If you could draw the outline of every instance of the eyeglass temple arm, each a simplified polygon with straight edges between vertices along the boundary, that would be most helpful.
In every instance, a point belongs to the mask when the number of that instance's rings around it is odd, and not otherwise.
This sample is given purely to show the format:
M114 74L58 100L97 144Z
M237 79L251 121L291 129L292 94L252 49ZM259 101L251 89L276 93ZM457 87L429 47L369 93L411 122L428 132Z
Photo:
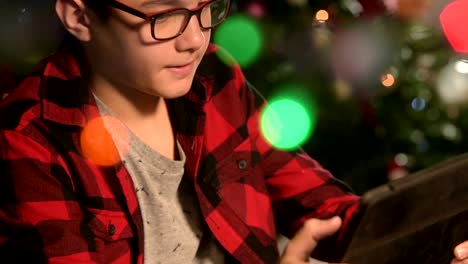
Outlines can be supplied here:
M149 20L148 19L147 15L139 11L128 6L117 1L110 1L109 4L114 7L121 10L129 13L144 19L147 20Z

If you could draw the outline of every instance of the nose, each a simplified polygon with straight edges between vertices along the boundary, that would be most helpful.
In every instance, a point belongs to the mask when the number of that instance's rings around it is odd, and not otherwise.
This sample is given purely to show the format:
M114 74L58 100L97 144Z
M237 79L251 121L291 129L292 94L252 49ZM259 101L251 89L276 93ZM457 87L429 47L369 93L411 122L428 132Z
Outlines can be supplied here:
M187 26L185 30L176 40L176 49L179 51L195 51L203 47L207 39L206 35L208 31L205 31L200 27L198 19L196 16L192 16L189 21Z

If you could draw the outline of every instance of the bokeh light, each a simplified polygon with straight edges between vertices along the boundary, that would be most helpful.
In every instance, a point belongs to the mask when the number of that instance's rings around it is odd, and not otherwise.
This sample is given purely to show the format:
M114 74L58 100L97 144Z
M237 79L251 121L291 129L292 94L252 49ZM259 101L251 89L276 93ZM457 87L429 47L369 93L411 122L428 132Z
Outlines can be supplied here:
M310 138L316 125L316 105L314 100L306 86L298 83L286 83L278 87L278 93L269 100L270 104L265 107L262 112L260 123L262 135L273 147L280 149L289 150L297 148Z
M445 123L445 124L441 126L441 133L446 139L450 140L455 141L460 139L461 134L459 130L454 124L450 123Z
M412 100L411 105L412 109L416 111L421 111L425 109L427 104L426 100L423 98L417 97Z
M329 20L329 13L325 10L320 10L316 13L316 16L315 17L317 21L321 22L325 22Z
M455 51L462 53L468 53L468 28L466 25L466 17L468 13L468 1L454 1L446 6L446 7L442 12L440 16L440 20L442 28L449 42L452 46Z
M465 73L464 66L464 61L457 60L457 61L452 62L443 67L438 76L436 85L436 89L439 95L443 102L450 105L460 105L468 102L468 73Z
M248 13L252 16L261 18L261 17L265 16L266 12L266 8L265 7L262 3L258 2L250 2L247 8Z
M285 149L292 149L297 147L303 143L307 139L310 132L311 119L304 107L297 102L293 100L285 98L273 102L268 106L265 109L262 115L261 122L261 126L264 137L276 148Z
M399 166L407 166L408 164L408 160L409 160L407 155L403 153L399 153L394 157L395 163Z
M459 60L461 61L457 61L454 66L456 71L459 73L464 74L468 74L468 60Z
M434 1L432 0L383 0L383 2L386 7L390 12L394 13L403 18L408 19L420 18L424 16L429 10Z
M349 82L355 88L360 88L375 87L374 84L380 80L382 75L390 66L392 62L392 54L394 49L393 42L390 38L391 34L382 34L385 30L380 30L369 24L357 23L337 33L332 46L331 59L332 68L337 77ZM359 93L368 93L372 91L359 91Z
M352 97L352 88L349 83L348 83L345 81L338 78L339 79L336 79L334 83L335 93L338 99L343 100L351 99Z
M382 77L382 85L389 88L393 86L395 83L395 78L392 74L388 73L389 74L384 74Z
M358 17L366 13L365 10L364 6L361 4L362 0L343 0L342 3L346 8L354 17ZM376 6L372 7L370 6L375 4L373 4L369 3L374 1L366 1L365 6L366 4L366 8L370 8L368 12L375 12ZM379 5L378 3L377 6Z
M255 62L260 55L262 51L264 43L264 38L262 30L256 21L249 17L244 15L234 15L227 19L216 31L214 35L214 43L226 49L242 67L246 67ZM222 53L219 57L223 60L225 56ZM230 63L230 61L225 61L225 63Z
M112 166L118 164L121 160L120 155L124 156L124 155L128 154L130 137L127 128L116 118L109 116L103 116L90 120L88 124L84 128L81 134L80 141L83 155L96 165L103 166Z

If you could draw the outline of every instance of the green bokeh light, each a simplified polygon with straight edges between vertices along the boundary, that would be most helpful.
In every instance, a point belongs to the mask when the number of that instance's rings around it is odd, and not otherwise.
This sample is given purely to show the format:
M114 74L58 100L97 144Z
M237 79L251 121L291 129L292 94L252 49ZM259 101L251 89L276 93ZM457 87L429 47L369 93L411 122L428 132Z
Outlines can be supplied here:
M312 122L311 117L307 112L304 106L293 100L285 98L273 102L266 107L261 117L261 128L264 136L274 147L282 149L292 149L297 147L307 140L311 132L311 126Z
M262 112L260 122L260 126L263 137L274 147L286 150L291 150L297 148L310 138L315 128L317 119L317 108L311 88L299 82L294 82L290 83L284 83L276 88L276 95L269 100L269 103Z
M230 53L239 64L240 66L245 67L251 65L259 57L263 47L263 34L258 24L252 19L244 15L236 15L229 18L217 28L214 37L214 43L226 49L228 53ZM226 61L224 52L217 55L228 64L232 62L229 58Z

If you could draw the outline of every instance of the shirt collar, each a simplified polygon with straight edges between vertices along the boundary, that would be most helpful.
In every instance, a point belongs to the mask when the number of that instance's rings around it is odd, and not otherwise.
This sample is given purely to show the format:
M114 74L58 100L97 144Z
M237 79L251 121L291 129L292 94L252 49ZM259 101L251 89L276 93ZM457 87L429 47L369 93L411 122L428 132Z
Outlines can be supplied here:
M78 59L80 52L73 45L64 43L57 51L44 60L40 91L43 117L47 120L63 124L84 127L89 120L99 116L99 111L92 93L83 78L82 73L83 65ZM207 100L207 89L210 85L210 78L205 77L197 72L192 87L187 95L170 101L182 103L199 113L203 112L203 107ZM207 53L214 52L214 48L210 46Z
M70 45L64 44L54 53L45 59L45 67L43 68L40 91L43 117L44 119L63 124L84 127L88 120L98 116L99 112L93 97L85 83L82 77L82 71L77 59L76 60L77 53Z

